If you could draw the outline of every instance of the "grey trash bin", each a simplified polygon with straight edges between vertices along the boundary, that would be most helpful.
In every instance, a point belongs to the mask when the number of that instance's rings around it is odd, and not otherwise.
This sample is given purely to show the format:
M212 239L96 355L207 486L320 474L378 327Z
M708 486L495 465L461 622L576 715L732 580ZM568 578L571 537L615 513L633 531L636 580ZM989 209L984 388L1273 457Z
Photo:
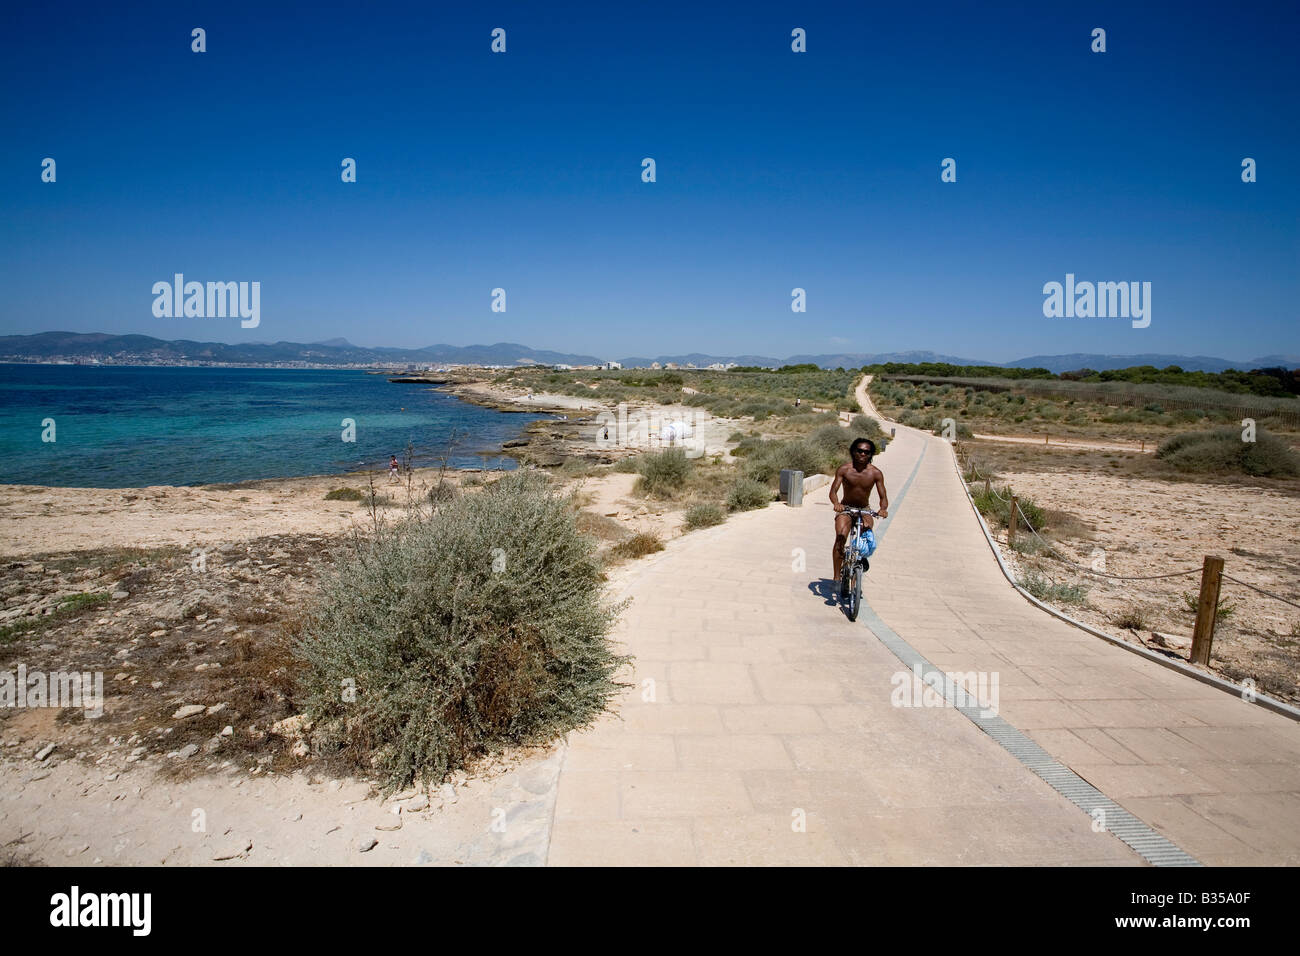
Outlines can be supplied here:
M791 507L800 507L802 503L804 474L800 470L782 469L779 476L780 499L785 501Z

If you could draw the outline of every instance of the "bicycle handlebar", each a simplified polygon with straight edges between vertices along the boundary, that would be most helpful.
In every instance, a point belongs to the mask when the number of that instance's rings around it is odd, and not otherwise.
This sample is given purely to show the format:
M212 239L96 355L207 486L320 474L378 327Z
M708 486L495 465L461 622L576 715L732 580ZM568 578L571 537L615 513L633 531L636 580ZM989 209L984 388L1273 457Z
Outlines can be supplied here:
M859 508L847 506L843 506L841 513L852 514L867 514L873 517L879 517L879 513L869 509Z

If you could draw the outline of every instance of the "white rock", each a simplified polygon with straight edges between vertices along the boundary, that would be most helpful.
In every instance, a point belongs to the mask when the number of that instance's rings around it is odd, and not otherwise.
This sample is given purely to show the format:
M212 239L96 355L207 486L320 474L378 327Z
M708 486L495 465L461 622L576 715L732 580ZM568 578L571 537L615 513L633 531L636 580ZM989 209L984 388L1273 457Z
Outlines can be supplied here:
M37 751L34 756L36 760L41 761L45 760L54 750L57 744L49 743L44 747Z
M312 729L312 723L305 715L297 714L274 723L270 729L270 733L288 738L297 737Z
M191 704L182 706L172 715L172 719L185 719L205 712L206 708L204 705Z

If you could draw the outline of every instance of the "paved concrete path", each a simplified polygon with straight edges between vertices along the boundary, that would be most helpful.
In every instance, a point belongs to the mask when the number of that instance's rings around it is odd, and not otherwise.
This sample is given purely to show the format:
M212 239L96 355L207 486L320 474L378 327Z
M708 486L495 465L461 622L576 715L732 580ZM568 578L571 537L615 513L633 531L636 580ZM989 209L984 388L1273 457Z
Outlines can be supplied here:
M891 678L907 669L863 622L850 623L830 600L832 512L825 494L813 493L799 509L778 504L679 539L638 569L626 592L635 599L616 634L636 660L618 712L571 736L560 775L548 856L549 864L965 864L1142 865L1142 859L1110 832L1094 832L1091 820L953 707L893 707ZM889 627L942 670L999 674L999 713L1052 755L1189 854L1208 864L1300 863L1300 729L1293 723L1111 645L1051 617L1024 601L1002 577L965 498L946 442L900 427L898 438L878 461L889 480L892 513L867 580L867 601Z

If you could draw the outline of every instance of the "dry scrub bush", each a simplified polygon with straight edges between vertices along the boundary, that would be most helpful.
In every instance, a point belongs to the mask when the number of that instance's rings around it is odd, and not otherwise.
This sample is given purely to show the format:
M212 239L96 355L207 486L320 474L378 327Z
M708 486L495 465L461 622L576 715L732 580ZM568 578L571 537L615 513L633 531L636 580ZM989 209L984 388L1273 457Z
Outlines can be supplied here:
M716 504L706 503L700 503L689 508L685 513L685 525L690 530L718 525L726 521L726 512Z
M593 540L577 532L571 510L542 473L514 472L475 495L458 498L431 515L414 515L399 523L379 526L373 537L360 539L322 587L322 596L305 621L295 651L304 663L297 700L316 723L319 750L377 770L390 793L414 781L436 782L477 755L513 745L543 742L581 725L603 711L617 687L613 675L624 659L612 653L605 638L623 606L603 603L603 576Z
M1233 473L1269 477L1288 477L1300 474L1300 461L1284 440L1259 429L1253 442L1243 441L1241 428L1228 427L1213 430L1180 434L1160 443L1155 456L1182 473Z
M670 497L683 488L692 471L692 463L683 449L668 449L661 452L641 454L637 459L637 468L641 476L635 487L635 493L657 497Z

